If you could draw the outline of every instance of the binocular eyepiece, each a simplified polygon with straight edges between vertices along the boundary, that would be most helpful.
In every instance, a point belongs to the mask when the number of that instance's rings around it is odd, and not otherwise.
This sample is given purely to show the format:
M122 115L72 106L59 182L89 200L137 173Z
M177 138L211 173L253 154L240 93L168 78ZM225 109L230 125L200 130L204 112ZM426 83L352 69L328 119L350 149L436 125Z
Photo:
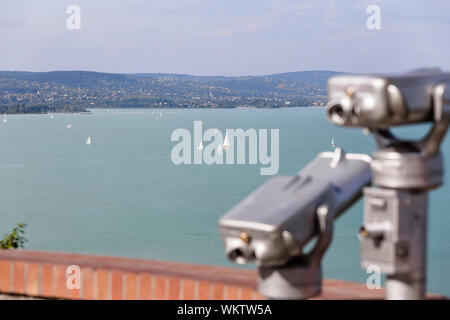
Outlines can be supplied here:
M341 126L352 126L382 129L386 129L392 126L422 122L431 121L434 115L433 105L434 101L433 96L441 84L449 81L450 74L435 71L423 73L419 75L414 73L398 76L383 76L343 75L330 78L328 82L328 97L327 114L329 119L333 124ZM448 91L446 99L450 100Z

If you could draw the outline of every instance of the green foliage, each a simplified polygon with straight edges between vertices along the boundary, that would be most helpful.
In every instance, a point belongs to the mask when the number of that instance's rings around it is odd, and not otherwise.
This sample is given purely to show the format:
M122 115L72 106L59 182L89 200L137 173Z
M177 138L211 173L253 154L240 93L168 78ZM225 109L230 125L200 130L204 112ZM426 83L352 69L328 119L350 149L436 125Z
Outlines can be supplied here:
M236 77L199 76L168 74L117 74L77 71L55 72L10 72L0 71L0 113L86 112L86 108L106 107L111 108L229 108L244 107L267 108L312 106L324 106L327 101L327 79L339 73L329 71L306 71L258 76Z
M16 227L9 233L4 236L4 239L0 240L0 249L11 249L24 248L24 244L28 241L24 236L25 232L24 229L27 225L24 223L18 223Z
M71 106L49 106L42 104L32 105L24 103L16 103L18 104L0 105L0 114L43 114L53 112L64 112L68 113L79 112L84 112L88 111L83 107Z

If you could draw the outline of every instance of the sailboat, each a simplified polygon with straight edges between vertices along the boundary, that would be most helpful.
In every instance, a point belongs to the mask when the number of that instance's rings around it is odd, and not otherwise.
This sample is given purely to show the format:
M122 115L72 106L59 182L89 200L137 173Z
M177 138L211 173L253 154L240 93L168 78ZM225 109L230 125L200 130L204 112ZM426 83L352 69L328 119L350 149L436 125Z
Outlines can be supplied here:
M204 147L202 141L200 141L199 146L198 144L197 150L203 150Z
M226 135L224 139L223 146L224 149L227 149L231 147L231 145L229 141L227 133L226 134Z
M7 123L8 122L6 118L6 115L4 115L3 119L3 123Z
M86 142L87 145L91 145L92 143L91 137L89 135L88 138Z
M68 123L66 127L67 128L71 128L72 127L71 123Z
M331 141L331 145L333 149L334 148L337 147L335 145L334 136Z

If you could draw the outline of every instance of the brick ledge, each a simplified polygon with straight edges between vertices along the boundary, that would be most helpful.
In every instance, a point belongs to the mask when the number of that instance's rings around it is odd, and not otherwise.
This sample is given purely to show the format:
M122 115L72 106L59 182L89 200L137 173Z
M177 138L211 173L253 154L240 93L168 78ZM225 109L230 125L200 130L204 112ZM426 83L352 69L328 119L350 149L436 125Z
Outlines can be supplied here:
M239 299L243 300L252 299L264 299L256 291L257 276L256 271L215 266L154 260L69 253L20 250L0 250L0 292L7 294L19 294L35 297L81 299L202 299ZM323 285L323 293L314 299L384 299L384 290L368 290L364 284L333 279L325 279ZM81 273L81 289L68 289L66 285L66 268L71 265L76 265L80 267ZM442 298L444 297L432 294L431 298Z

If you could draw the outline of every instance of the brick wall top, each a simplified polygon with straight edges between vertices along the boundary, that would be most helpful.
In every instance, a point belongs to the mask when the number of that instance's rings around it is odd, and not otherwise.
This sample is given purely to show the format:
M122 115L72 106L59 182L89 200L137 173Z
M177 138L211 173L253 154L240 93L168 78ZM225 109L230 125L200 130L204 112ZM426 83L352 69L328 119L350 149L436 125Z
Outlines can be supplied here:
M243 300L264 298L256 292L257 275L255 270L251 270L165 261L55 252L47 252L20 250L0 250L0 293L17 294L39 297L78 299L186 299L214 299L219 300L224 299ZM331 279L325 279L323 283L323 294L315 299L383 299L385 290L368 290L364 284ZM67 287L67 266L75 265L80 268L80 288Z
M0 250L0 260L7 260L22 261L60 265L77 265L81 267L88 267L96 269L117 269L128 272L139 273L147 273L156 274L169 277L178 276L176 277L195 278L201 280L217 281L232 284L244 285L251 287L255 286L256 280L256 273L250 270L204 265L174 262L155 260L94 255L59 252L51 252L20 250Z

